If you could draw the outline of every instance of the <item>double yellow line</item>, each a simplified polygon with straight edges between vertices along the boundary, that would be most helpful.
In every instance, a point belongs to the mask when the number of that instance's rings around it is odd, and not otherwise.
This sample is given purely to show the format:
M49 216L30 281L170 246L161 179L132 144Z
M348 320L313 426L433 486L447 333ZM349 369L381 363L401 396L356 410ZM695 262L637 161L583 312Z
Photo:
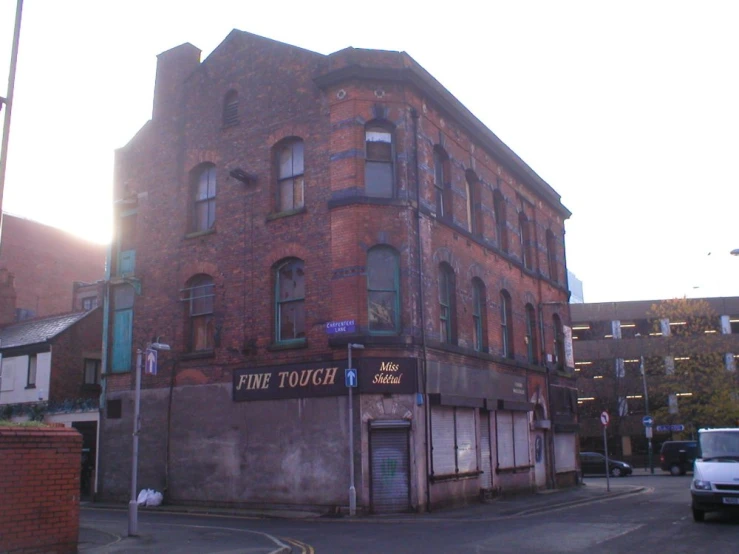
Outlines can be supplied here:
M315 554L315 550L312 546L302 542L296 539L286 538L282 538L280 539L300 549L301 554Z

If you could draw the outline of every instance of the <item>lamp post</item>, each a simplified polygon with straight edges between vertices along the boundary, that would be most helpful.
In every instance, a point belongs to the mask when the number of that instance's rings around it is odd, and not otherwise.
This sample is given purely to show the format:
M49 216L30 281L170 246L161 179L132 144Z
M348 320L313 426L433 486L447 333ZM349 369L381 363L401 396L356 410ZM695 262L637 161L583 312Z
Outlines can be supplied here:
M353 387L347 387L348 391L348 410L349 432L349 468L350 476L349 499L349 515L353 517L356 513L356 493L354 477L354 455L353 432ZM364 349L364 345L350 342L348 345L348 369L352 369L352 348L359 349Z
M139 443L140 421L140 406L141 384L142 359L143 353L142 349L137 349L134 405L132 453L131 492L129 507L128 536L133 536L137 535L138 521L137 483L138 463ZM146 350L152 349L165 351L170 350L170 345L158 342L147 344Z

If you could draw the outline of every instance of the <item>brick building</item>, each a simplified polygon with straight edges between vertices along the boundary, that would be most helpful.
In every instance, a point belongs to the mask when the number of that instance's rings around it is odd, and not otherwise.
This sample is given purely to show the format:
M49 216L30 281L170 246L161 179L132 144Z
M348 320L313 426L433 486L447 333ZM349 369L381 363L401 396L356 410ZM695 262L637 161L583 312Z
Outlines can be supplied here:
M348 48L327 56L236 30L201 64L199 49L187 43L159 55L152 118L116 156L116 233L110 281L100 485L102 497L124 499L128 496L136 351L157 340L173 348L158 355L158 372L142 376L139 485L164 491L169 502L235 505L285 505L345 509L349 502L349 438L352 434L357 504L360 511L423 510L506 491L573 484L576 477L576 393L573 382L563 224L569 214L558 194L406 53ZM345 376L350 355L359 377L350 414Z
M699 330L699 336L681 332L687 321L676 310L672 318L656 317L654 308L664 300L574 304L570 307L572 320L581 424L580 438L583 450L602 450L602 429L599 418L600 411L607 410L612 414L612 422L609 426L609 449L616 455L639 464L645 463L648 450L648 441L642 421L648 409L654 420L652 443L655 454L664 440L695 437L698 426L719 423L713 421L693 422L682 413L681 405L700 393L687 381L666 397L661 392L660 382L666 374L680 374L681 364L691 364L691 358L702 355L703 365L717 363L733 374L736 368L735 358L739 355L739 297L725 297L684 300L687 306L699 303L705 307L708 328Z
M75 283L94 283L105 278L105 268L106 246L88 241L56 228L31 220L4 213L2 221L3 226L0 244L0 324L68 312L73 309L73 298L76 288Z

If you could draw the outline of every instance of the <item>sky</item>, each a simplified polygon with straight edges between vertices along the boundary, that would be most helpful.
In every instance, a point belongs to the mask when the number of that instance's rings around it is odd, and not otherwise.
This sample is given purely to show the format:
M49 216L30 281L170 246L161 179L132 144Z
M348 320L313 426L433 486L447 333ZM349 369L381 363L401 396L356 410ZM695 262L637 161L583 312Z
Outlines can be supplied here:
M410 0L373 4L320 0L297 2L134 0L26 0L24 5L3 208L7 212L59 227L97 242L110 241L113 151L125 145L151 116L156 54L188 41L203 50L203 59L235 28L326 54L348 47L405 51L424 67L560 194L563 203L574 214L566 223L567 266L584 284L585 302L739 295L739 258L729 252L739 247L736 215L739 210L739 33L739 1L546 1L505 0L439 2ZM0 0L0 96L6 96L16 0Z

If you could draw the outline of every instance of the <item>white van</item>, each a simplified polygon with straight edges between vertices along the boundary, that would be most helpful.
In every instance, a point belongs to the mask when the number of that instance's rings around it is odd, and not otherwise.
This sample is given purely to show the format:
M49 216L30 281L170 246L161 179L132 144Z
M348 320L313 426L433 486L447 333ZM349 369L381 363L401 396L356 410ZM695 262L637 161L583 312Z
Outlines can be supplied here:
M728 428L724 429L700 429L699 434L701 457L694 461L694 473L691 485L692 510L694 521L699 522L704 521L705 513L711 511L716 511L728 509L739 509L739 428Z

